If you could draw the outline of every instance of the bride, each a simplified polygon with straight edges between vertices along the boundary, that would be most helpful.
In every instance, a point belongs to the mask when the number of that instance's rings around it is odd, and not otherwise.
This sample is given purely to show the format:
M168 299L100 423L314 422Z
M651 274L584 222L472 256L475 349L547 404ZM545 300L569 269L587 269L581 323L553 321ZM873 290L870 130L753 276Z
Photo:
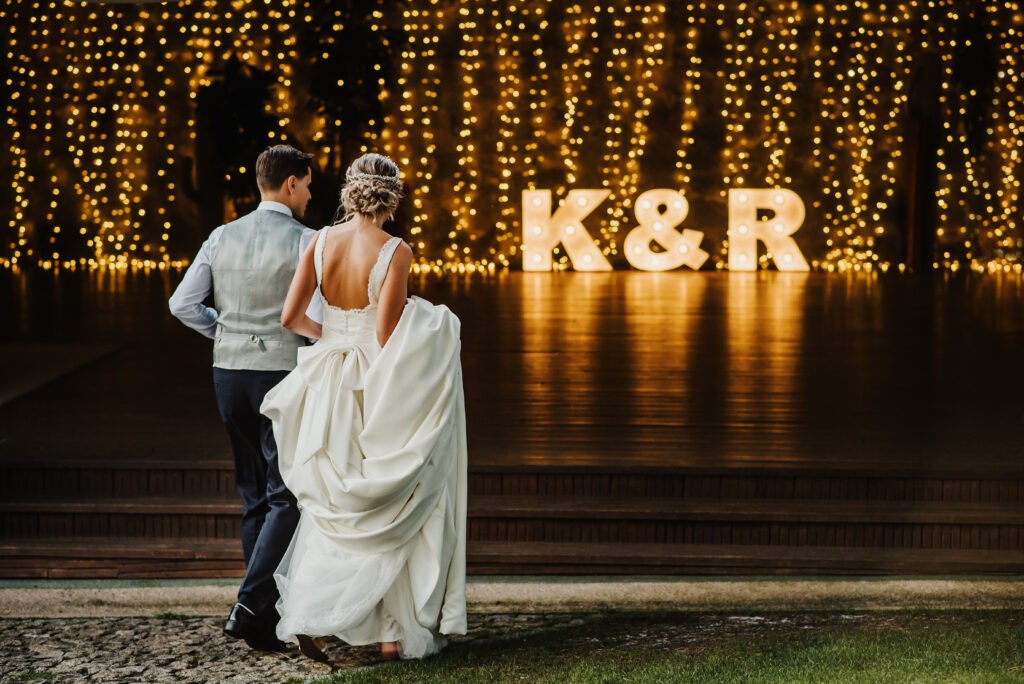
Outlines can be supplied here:
M406 294L412 251L407 244L382 229L398 205L402 189L397 166L385 156L366 153L349 167L340 199L348 220L322 229L302 257L284 306L281 323L298 334L321 338L315 345L300 349L297 368L267 394L261 410L273 423L283 479L298 501L301 517L294 538L274 577L280 590L278 638L297 643L304 654L324 661L320 637L332 635L356 646L380 642L384 657L418 658L439 651L445 644L444 634L465 634L465 536L467 459L458 320L448 309ZM305 316L305 305L316 290L323 299L323 326Z

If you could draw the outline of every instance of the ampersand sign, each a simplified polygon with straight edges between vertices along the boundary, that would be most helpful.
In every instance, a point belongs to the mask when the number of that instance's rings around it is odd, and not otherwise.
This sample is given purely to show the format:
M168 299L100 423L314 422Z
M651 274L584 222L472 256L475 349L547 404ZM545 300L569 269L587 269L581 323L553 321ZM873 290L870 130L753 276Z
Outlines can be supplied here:
M650 271L667 271L685 265L695 270L699 269L709 257L708 253L699 247L704 232L688 229L678 232L674 228L686 218L689 208L686 198L679 192L669 189L654 189L644 193L637 198L635 205L635 215L639 224L628 233L624 242L625 255L630 264L638 269ZM652 241L661 246L665 251L651 250Z

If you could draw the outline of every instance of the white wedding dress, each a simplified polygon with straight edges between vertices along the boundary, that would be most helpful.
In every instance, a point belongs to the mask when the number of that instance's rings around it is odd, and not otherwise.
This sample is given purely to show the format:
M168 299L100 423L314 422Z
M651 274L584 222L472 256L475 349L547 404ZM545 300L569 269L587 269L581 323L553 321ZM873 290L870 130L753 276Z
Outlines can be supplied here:
M354 646L397 640L402 657L413 658L433 654L445 645L444 634L465 634L466 438L458 318L446 308L411 296L393 333L382 349L376 339L377 300L399 238L392 238L382 248L368 280L369 306L350 311L329 305L322 295L324 230L313 249L316 275L324 313L323 336L315 345L300 349L297 367L267 395L260 410L273 421L282 478L298 500L301 516L294 538L274 577L280 590L278 638L295 643L297 635L336 636Z

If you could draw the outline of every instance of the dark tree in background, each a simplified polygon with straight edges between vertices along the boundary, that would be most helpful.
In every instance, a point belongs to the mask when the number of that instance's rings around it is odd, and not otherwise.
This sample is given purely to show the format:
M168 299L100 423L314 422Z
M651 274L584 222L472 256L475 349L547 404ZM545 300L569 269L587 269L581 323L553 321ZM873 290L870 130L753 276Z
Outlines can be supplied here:
M385 6L363 0L336 0L314 4L309 10L312 20L299 26L298 43L307 55L306 70L296 77L305 80L306 109L325 121L317 130L323 136L315 141L306 141L308 150L330 148L328 155L316 155L325 162L314 170L314 192L307 220L313 225L330 223L335 216L338 190L344 178L345 169L382 130L385 113L383 98L385 92L393 92L396 86L396 68L405 39L401 18L402 2L388 2Z
M255 159L268 144L277 121L270 108L274 75L244 63L232 54L220 68L209 72L213 82L199 90L196 97L196 137L194 162L185 165L192 177L185 182L186 193L198 206L201 220L209 231L223 223L226 217L225 198L233 201L237 215L253 209L259 198L255 174Z

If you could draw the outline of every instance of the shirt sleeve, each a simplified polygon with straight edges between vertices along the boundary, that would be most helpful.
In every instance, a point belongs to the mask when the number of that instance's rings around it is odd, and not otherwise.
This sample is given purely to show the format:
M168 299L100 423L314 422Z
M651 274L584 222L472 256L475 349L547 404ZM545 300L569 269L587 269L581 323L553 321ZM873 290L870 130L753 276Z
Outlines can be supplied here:
M197 255L187 270L184 277L169 300L169 306L171 313L189 327L211 339L215 336L216 325L219 315L215 309L202 304L212 291L213 284L211 266L214 235L212 235L204 242Z
M323 314L321 301L318 290L314 290L314 293L308 305L305 314L311 319L321 324L323 323ZM300 257L304 254L308 246L317 235L317 231L310 229L306 229L303 233L300 239L300 247L299 251Z

